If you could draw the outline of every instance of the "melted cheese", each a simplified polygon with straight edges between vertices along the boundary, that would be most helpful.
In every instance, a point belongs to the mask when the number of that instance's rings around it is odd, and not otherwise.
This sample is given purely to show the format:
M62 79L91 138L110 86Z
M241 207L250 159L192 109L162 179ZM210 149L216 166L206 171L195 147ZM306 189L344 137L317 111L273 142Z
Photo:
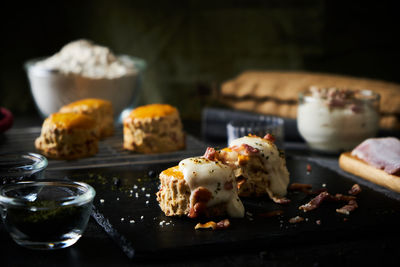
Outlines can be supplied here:
M177 112L176 108L170 105L166 104L149 104L151 105L147 105L139 107L135 109L130 113L129 117L134 118L153 118L166 116Z
M58 128L69 129L90 129L94 127L95 127L95 120L90 116L82 114L72 113L53 113L48 119L50 122Z
M287 191L287 187L289 183L289 173L286 167L285 161L279 156L279 152L276 147L272 142L256 136L247 136L240 138L236 139L231 142L230 146L241 146L242 144L246 144L250 146L259 150L259 156L264 166L265 170L268 174L270 184L269 185L269 190L271 190L273 194L278 196L282 196L286 195Z
M218 161L213 161L200 157L183 159L179 164L179 169L183 174L183 176L192 193L190 198L191 206L192 207L192 198L193 193L198 187L203 187L212 193L212 198L208 201L207 206L212 206L223 203L227 203L227 212L230 217L244 217L244 207L238 196L235 178L232 168ZM227 189L223 186L227 183L232 183L232 188Z

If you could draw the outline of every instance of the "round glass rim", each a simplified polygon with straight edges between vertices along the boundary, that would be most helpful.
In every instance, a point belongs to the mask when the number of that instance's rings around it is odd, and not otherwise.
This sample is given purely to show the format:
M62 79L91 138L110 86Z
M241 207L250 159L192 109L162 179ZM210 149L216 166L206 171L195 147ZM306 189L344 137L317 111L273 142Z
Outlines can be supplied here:
M40 75L44 76L46 75L63 74L57 70L53 70L41 68L35 68L35 64L40 61L42 61L50 57L48 56L46 57L39 57L27 60L23 65L26 72L29 73L30 71L34 71L34 73ZM134 75L137 73L141 73L146 70L147 66L147 62L143 59L138 57L131 56L126 54L120 54L116 57L122 60L126 60L127 59L133 62L134 67L137 72L128 73L128 75ZM103 79L101 78L92 78L88 77L88 78L96 80L97 79ZM124 74L123 76L114 78L112 79L117 79L125 76ZM67 75L77 75L72 73L70 74Z
M380 95L380 94L372 90L368 89L356 89L352 90L354 91L357 97L348 100L346 100L350 102L355 100L360 101L364 101L368 102L379 101L381 96ZM326 99L320 98L313 97L311 91L308 89L298 93L298 95L299 99L303 99L309 102L317 101L321 99L324 100Z
M228 127L237 128L250 128L257 127L255 128L272 127L283 126L284 124L284 119L280 117L276 116L260 116L256 119L246 120L247 119L242 120L238 119L230 120L227 125Z
M17 173L22 175L25 174L30 174L44 170L48 165L48 161L47 158L40 154L29 152L23 153L1 153L0 156L0 160L9 158L14 160L17 158L31 159L35 162L33 164L29 164L7 169L6 171L11 174L12 173Z
M93 187L86 183L82 182L59 180L41 180L39 181L25 181L9 184L4 185L0 187L0 204L8 206L25 207L30 209L34 208L38 210L54 209L54 208L62 206L81 205L85 204L92 201L95 197L96 193ZM48 207L42 207L44 206L36 207L33 205L28 205L36 202L20 198L12 197L5 195L10 191L23 188L34 187L47 187L45 186L62 187L73 187L82 189L83 193L75 196L62 197L54 200L57 204L56 206Z

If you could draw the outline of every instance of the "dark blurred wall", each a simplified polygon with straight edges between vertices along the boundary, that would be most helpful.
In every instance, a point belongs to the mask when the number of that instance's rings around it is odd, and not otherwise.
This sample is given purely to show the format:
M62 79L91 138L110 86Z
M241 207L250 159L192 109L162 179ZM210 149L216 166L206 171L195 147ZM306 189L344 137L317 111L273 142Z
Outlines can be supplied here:
M248 69L285 70L304 70L342 74L400 82L397 64L400 59L399 45L394 40L398 33L396 8L379 2L327 1L280 1L276 0L254 1L250 0L212 1L100 1L91 0L87 1L17 1L1 11L2 40L1 44L0 105L9 108L17 115L25 115L36 112L22 64L30 58L51 55L67 43L78 38L86 38L111 48L117 53L124 53L144 58L149 63L144 79L144 88L140 103L167 102L178 106L186 119L198 116L209 88Z

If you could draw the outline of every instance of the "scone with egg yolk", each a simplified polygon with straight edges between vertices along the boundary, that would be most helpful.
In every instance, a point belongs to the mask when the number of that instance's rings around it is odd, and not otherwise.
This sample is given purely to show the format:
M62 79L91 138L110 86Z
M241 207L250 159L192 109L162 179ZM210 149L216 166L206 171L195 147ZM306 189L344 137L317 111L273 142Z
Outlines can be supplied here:
M173 106L166 104L151 104L136 108L131 112L129 116L124 119L123 126L124 140L123 145L124 149L147 154L169 152L180 150L185 148L185 136L178 110Z
M254 135L250 135L241 138L235 139L228 148L216 151L211 148L208 149L205 155L208 158L214 158L223 162L236 168L235 173L238 186L239 196L243 197L268 195L272 200L277 201L286 195L289 182L289 173L286 166L285 156L277 148L271 135L267 135L263 138Z
M59 112L62 113L76 113L85 114L91 116L95 119L98 129L100 137L102 138L113 135L114 131L114 125L113 110L112 103L109 101L101 99L89 98L88 99L84 99L77 101L71 103L62 107Z
M41 134L35 141L36 148L47 157L55 159L66 159L68 160L91 156L98 152L98 131L95 120L90 116L82 114L72 113L54 113L47 118L44 122L41 130Z
M157 192L157 199L163 212L168 216L186 216L193 218L203 216L207 217L227 215L231 217L244 217L244 208L242 203L238 196L235 178L232 168L222 162L214 161L201 157L195 157L182 160L178 165L163 171L159 176L161 184L159 192Z

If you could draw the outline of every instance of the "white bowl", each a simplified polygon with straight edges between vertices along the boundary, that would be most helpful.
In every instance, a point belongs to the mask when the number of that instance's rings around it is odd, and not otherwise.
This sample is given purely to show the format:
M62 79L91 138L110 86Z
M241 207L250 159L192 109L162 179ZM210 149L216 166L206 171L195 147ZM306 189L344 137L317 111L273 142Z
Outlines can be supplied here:
M146 67L146 63L143 59L122 55L119 59L132 61L138 72L132 73L116 78L89 78L74 74L65 74L55 70L48 70L36 65L37 62L43 60L43 58L30 60L26 62L25 67L29 80L32 94L37 107L43 119L51 114L57 112L62 106L81 99L90 98L98 98L108 100L112 102L114 110L114 115L117 117L126 109L132 108L136 103L138 97L141 90L141 84L142 74Z

